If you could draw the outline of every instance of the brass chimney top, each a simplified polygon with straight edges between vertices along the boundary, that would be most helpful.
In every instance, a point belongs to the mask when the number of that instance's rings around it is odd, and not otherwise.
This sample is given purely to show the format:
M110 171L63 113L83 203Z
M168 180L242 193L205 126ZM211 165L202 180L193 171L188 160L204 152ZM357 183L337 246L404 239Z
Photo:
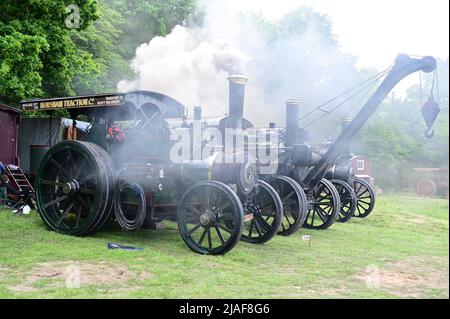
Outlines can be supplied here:
M238 74L232 74L234 75L229 75L228 80L231 82L229 83L241 84L245 85L247 83L248 79L248 78L242 75Z

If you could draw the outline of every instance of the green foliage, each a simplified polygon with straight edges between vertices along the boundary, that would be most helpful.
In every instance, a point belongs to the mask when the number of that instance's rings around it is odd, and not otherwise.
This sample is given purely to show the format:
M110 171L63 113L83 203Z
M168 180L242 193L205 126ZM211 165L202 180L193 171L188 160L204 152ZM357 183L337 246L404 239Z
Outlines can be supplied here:
M5 26L0 23L0 31L3 35L0 38L0 99L7 103L19 100L24 97L29 96L39 96L43 93L41 88L42 84L42 78L40 73L43 67L43 64L40 58L41 54L49 49L49 45L45 38L40 36L31 36L12 30L7 31Z
M46 97L67 95L75 93L71 82L75 76L84 73L90 74L97 72L97 67L89 53L81 51L72 41L70 35L74 30L67 27L65 21L68 15L67 6L74 3L79 7L81 20L80 21L79 30L83 30L89 27L93 21L97 19L97 4L95 0L44 0L40 1L28 0L19 1L5 0L0 3L0 97L4 102L14 104L23 99L34 96Z
M21 1L5 0L0 3L0 102L15 105L21 100L32 97L50 97L114 91L118 81L132 75L129 62L133 57L137 46L157 35L165 35L177 24L186 23L195 8L195 0L157 0L153 1L143 0L25 0ZM71 12L67 10L67 5L75 4L80 8L80 28L67 28L66 20Z
M176 24L185 25L195 10L196 0L154 0L150 1L146 0L101 0L104 4L109 6L113 10L120 13L124 22L121 28L123 35L116 45L120 47L125 58L129 60L134 57L136 47L143 43L150 41L155 36L163 36L168 34Z
M276 33L276 37L293 37L304 34L307 31L312 29L319 34L321 38L327 41L331 46L337 46L338 43L336 38L332 31L332 24L328 16L318 13L308 6L302 6L297 9L286 14L277 24Z

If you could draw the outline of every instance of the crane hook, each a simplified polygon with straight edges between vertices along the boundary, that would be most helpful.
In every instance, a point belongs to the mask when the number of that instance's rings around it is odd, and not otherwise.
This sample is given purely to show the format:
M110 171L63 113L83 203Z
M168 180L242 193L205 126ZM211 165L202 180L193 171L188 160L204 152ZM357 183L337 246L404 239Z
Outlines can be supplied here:
M429 139L433 138L435 131L430 128L424 131L424 133L425 137Z

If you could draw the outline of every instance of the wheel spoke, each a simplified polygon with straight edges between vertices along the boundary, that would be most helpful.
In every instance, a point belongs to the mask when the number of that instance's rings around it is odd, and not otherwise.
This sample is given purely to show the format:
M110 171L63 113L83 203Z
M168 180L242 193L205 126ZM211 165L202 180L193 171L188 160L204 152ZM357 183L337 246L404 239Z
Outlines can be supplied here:
M220 218L224 220L230 220L234 221L235 219L235 218L234 214L220 214Z
M76 222L76 226L79 226L80 221L81 217L81 212L82 208L80 204L77 209Z
M66 218L72 208L73 208L74 204L75 203L71 203L65 210L56 223L57 226L59 226L64 219L65 218Z
M355 191L357 195L358 193L358 196L361 195L360 191L363 186L362 184L358 184L357 183L358 187L356 191Z
M51 158L50 161L59 172L64 179L66 179L66 181L69 181L71 179L70 175L65 168L64 168L53 158Z
M218 210L216 211L220 212L227 208L231 205L231 202L229 201L227 201L216 209Z
M191 236L196 230L200 228L201 224L202 223L200 223L196 224L188 233L188 236Z
M359 214L360 216L361 214L360 207L359 203L357 206L357 210Z
M223 225L218 223L217 226L218 227L223 230L231 234L233 231L234 230L232 230L227 227Z
M83 161L82 163L80 163L74 175L74 179L78 179L81 173L84 168L85 165Z
M270 230L271 226L269 223L259 216L256 216L257 219L263 229L267 231Z
M317 209L317 213L320 218L323 222L324 223L326 223L328 219L328 217L326 213L327 212L324 212L319 206Z
M189 211L194 213L199 216L199 215L203 214L200 211L193 206L191 205L193 204L188 204L187 207Z
M93 172L89 174L80 180L79 183L80 185L83 184L89 180L94 179L96 176L96 172Z
M209 226L207 229L208 245L210 250L212 250L212 245L211 232Z
M361 198L361 196L367 193L369 193L369 191L366 187L365 190L363 192L359 193L358 197ZM370 195L369 196L370 198Z
M225 245L225 241L221 232L218 226L216 224L214 227L219 238L223 246L224 243Z
M204 231L201 236L198 242L198 245L201 245L207 233L207 229L205 227Z
M205 203L204 201L205 206L205 210L206 209L210 210L211 206L211 192L209 188L207 188L205 192L205 198L204 196Z
M70 164L70 170L73 174L73 168L75 165L75 164L74 160L73 155L70 149L67 149L67 155L66 162L69 166Z
M254 222L255 228L260 238L261 236L262 238L262 230L257 219L254 219Z
M254 224L255 226L255 221L253 220L252 219L249 230L249 235L247 236L251 238L253 232Z
M77 198L80 203L87 208L90 213L92 207L91 207L81 195L78 195Z
M359 203L358 202L358 207L360 207L365 211L368 209L366 208L362 205Z
M284 219L288 222L289 226L292 226L294 224L292 223L291 223L287 215L286 214ZM295 222L295 219L294 220Z
M270 206L271 207L263 208L262 208L260 213L258 214L261 216L275 217L276 214L272 207Z
M80 189L80 193L94 195L96 194L96 191L92 189L82 188Z
M68 199L68 196L66 195L64 195L51 201L50 202L43 205L42 208L45 209L58 203L67 199Z
M43 180L42 178L39 183L41 184L53 186L57 186L61 187L65 184L63 183L61 183L48 180Z
M294 195L294 191L291 192L283 198L282 202L283 202L284 205L288 199Z

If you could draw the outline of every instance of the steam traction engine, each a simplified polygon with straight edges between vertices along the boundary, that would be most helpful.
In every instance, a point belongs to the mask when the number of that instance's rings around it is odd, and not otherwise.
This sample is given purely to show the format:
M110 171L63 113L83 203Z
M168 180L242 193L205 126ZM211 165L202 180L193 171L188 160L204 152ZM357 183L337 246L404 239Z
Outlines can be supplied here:
M298 126L300 115L300 102L296 100L289 100L286 104L286 128L280 131L281 138L284 142L283 152L280 158L280 163L276 180L271 176L264 176L277 190L282 200L284 207L284 216L282 224L282 234L288 235L293 233L301 226L314 229L324 229L329 227L337 220L346 221L353 216L360 217L367 217L374 208L375 200L374 193L369 184L364 181L355 178L350 161L350 145L353 138L359 131L396 84L405 77L417 71L422 71L428 73L434 71L436 67L436 61L433 57L414 58L404 55L399 55L396 59L394 65L380 74L385 77L379 87L362 108L353 120L344 122L342 126L342 132L334 142L326 144L319 150L314 150L307 142L307 132ZM421 111L427 125L426 137L430 137L431 128L439 112L439 106L433 102L431 92L429 101L423 106ZM306 201L304 195L301 190L306 194Z
M437 65L433 57L415 58L400 54L377 90L351 122L346 123L338 139L316 151L308 143L306 131L298 127L300 104L295 99L286 103L287 120L285 129L269 128L265 132L281 137L282 145L268 145L258 137L247 143L243 150L227 150L223 140L210 156L195 159L195 143L203 144L203 139L197 140L195 126L186 122L184 106L169 96L149 91L72 97L66 98L26 100L21 103L23 111L39 110L49 112L64 109L70 113L75 129L77 120L84 117L90 124L87 134L80 140L65 140L51 147L43 157L36 175L36 200L40 216L49 229L71 235L89 235L99 230L113 214L123 230L130 231L164 220L176 221L182 238L191 249L200 254L222 254L228 252L241 240L253 243L265 243L277 234L291 235L302 226L313 229L327 229L338 219L346 220L354 215L367 216L374 207L374 196L369 185L354 178L349 161L349 146L353 138L391 90L402 78L416 71L432 72ZM241 76L230 76L229 115L215 124L207 123L200 131L216 125L219 130L233 129L245 135L242 130L254 126L243 117L245 78ZM263 173L260 158L250 159L248 149L253 148L279 149L280 153L274 173ZM178 141L172 138L175 132L184 132L191 143L187 149L188 156L181 163L172 160ZM437 105L422 109L429 131L439 111ZM237 156L244 152L244 162L223 160ZM195 120L201 121L201 109L196 107Z
M21 104L23 111L40 110L50 112L63 109L69 111L75 128L77 118L83 117L91 123L87 135L81 140L65 140L51 147L43 157L36 175L36 201L40 216L49 229L71 235L89 235L99 230L113 214L124 231L138 230L144 223L151 224L165 219L176 221L183 240L195 252L203 254L223 254L232 249L241 239L253 243L262 243L268 241L276 234L282 219L282 203L276 192L268 183L258 180L256 165L249 163L220 163L216 159L225 155L219 152L213 157L196 161L189 159L175 164L169 157L176 141L171 139L170 121L177 120L182 123L175 129L186 130L192 135L192 130L184 121L185 107L167 95L147 91L119 94L110 94L51 99L24 100ZM230 77L230 106L239 109L243 104L242 84L237 77ZM230 118L231 125L236 119Z

